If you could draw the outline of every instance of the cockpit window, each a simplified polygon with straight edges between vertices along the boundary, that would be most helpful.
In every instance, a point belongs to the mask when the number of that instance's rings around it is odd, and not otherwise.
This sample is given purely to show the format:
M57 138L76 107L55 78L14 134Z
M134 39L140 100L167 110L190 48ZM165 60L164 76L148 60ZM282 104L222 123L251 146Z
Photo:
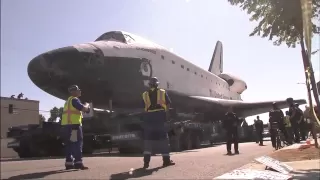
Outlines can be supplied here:
M135 40L132 37L126 34L124 34L120 31L111 31L113 32L108 32L102 35L97 39L95 40L98 41L116 41L124 43L131 43Z
M124 38L125 38L127 43L129 44L134 42L134 40L130 35L124 34Z

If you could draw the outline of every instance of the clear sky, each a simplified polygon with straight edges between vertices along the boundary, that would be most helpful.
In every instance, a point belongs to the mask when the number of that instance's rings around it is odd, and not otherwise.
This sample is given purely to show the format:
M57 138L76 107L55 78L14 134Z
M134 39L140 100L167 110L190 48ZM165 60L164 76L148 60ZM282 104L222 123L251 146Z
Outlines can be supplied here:
M294 98L307 98L305 86L296 84L304 81L304 76L300 48L290 49L283 45L279 47L273 45L271 41L257 37L249 37L248 35L253 29L256 23L249 21L249 16L238 8L230 5L227 1L207 0L99 0L92 1L86 0L54 0L50 1L36 0L1 0L1 96L8 96L22 92L30 99L40 100L40 110L48 110L55 106L63 106L64 102L44 92L33 84L27 74L27 65L32 58L46 51L74 44L92 41L105 32L113 30L122 30L136 34L146 38L172 50L189 61L203 68L208 69L216 41L219 40L223 42L224 54L224 72L228 72L240 77L247 82L248 88L242 95L244 101L255 101L284 99L290 96ZM316 76L319 80L319 52L313 58L314 68L317 72ZM319 48L320 38L316 36L313 40L313 49ZM248 117L248 123L252 124L252 117ZM262 114L261 119L267 120L267 116Z

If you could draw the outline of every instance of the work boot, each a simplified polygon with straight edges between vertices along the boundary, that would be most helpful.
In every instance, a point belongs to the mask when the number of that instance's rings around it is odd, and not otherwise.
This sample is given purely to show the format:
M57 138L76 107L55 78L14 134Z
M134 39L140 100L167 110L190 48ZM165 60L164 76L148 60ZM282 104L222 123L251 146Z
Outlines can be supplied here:
M227 155L232 155L232 152L231 151L227 151Z
M74 168L77 169L81 170L85 170L90 169L82 164L75 164Z
M144 163L143 169L145 169L149 168L149 163Z
M143 168L145 169L149 168L149 164L151 157L151 155L147 155L149 154L145 155L144 156L144 164Z
M75 168L74 165L66 165L65 168L66 170L70 170Z
M175 164L171 159L170 161L170 156L163 156L163 167L172 166L170 165L175 165Z
M239 154L239 151L237 150L235 150L235 154Z

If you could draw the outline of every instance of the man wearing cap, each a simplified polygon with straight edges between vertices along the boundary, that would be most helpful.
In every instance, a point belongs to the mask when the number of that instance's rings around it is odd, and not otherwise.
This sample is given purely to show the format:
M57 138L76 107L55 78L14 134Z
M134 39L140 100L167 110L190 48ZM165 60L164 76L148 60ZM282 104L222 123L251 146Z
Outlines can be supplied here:
M233 107L229 107L228 110L229 111L225 114L225 118L223 122L223 126L226 131L226 139L227 155L232 155L231 148L233 142L234 144L234 148L235 154L239 154L239 150L238 146L239 142L238 130L238 126L241 125L242 122L233 110Z
M81 96L81 91L77 85L71 85L68 89L70 96L65 103L64 106L61 123L65 141L64 144L65 144L66 158L65 166L67 170L72 169L77 169L84 170L89 168L84 166L82 162L82 149L83 143L82 120L82 112L90 112L90 108L88 103L82 104L78 98Z
M300 143L300 135L299 130L298 123L301 117L300 111L297 108L292 98L287 98L287 102L289 106L289 111L290 121L294 135L294 142L299 143Z
M163 160L163 167L176 164L170 160L170 150L167 130L165 126L165 122L167 118L166 116L171 102L168 95L164 89L158 88L159 81L156 77L152 77L149 82L150 89L142 94L142 97L144 102L146 114L145 113L144 124L144 167L145 169L149 167L149 163L155 147L161 148L157 150L162 154Z
M258 134L256 134L258 138L259 144L261 146L263 146L263 128L264 130L263 126L263 122L259 117L258 115L257 118L257 119L255 123L256 129L256 133Z
M299 104L297 103L295 103L296 108L298 112L298 114L300 117L298 121L298 127L300 135L300 137L302 141L306 140L306 124L305 119L303 115L303 111L299 108Z
M276 102L273 102L272 105L272 110L269 111L269 130L271 138L272 146L275 148L277 148L277 143L276 139L277 135L277 131L280 130L284 135L286 140L288 140L288 138L287 134L285 130L284 121L284 115L283 111L279 108Z

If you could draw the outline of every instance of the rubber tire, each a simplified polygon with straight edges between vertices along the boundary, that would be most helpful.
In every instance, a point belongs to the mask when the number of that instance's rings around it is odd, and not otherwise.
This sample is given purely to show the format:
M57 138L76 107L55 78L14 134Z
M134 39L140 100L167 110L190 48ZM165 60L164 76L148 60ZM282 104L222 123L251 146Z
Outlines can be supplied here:
M92 147L92 146L89 145L85 146L84 144L83 148L82 153L83 151L83 154L89 155L93 154L94 150Z
M32 151L31 153L30 144L33 143L28 141L30 140L26 139L21 139L20 142L20 146L21 147L17 148L17 152L20 158L27 158L34 157Z
M192 149L199 149L201 147L201 143L200 138L198 135L196 135L193 137L192 144Z
M191 150L192 148L192 142L191 135L189 132L188 134L184 134L184 136L182 138L182 150Z
M132 149L125 147L119 147L118 150L120 154L129 154L133 152Z
M181 150L182 144L180 138L180 137L175 136L171 136L170 139L169 138L171 152L180 152Z

